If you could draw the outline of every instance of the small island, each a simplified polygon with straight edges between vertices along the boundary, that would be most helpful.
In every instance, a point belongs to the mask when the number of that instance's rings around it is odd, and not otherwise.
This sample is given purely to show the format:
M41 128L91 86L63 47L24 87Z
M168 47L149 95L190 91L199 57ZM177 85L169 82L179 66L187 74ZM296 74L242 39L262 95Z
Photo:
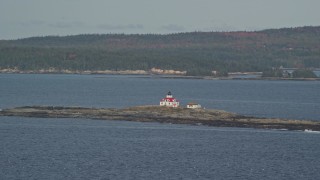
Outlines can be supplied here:
M112 108L95 108L73 107L49 106L27 106L21 107L0 110L0 116L18 116L27 117L50 118L83 118L88 119L111 120L120 120L142 122L155 122L164 123L181 124L200 125L220 127L238 127L249 128L272 129L301 130L316 131L320 131L320 122L301 120L291 120L271 118L261 118L245 116L220 110L214 110L195 108L197 109L177 107L175 108L163 106L139 106L120 109Z

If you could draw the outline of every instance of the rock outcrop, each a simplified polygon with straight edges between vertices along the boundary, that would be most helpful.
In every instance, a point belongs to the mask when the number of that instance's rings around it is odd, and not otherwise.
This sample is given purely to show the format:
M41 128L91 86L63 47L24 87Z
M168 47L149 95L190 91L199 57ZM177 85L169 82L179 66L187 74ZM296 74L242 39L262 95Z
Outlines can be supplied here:
M121 109L109 108L94 108L72 107L41 106L40 106L28 106L22 107L0 110L0 116L17 116L30 117L53 118L85 118L90 119L113 120L120 120L144 122L158 122L163 123L184 124L201 125L221 127L241 127L252 128L275 129L302 130L306 129L316 131L320 131L320 122L313 121L297 120L274 119L270 118L265 118L249 117L219 110L196 109L178 108L172 108L156 106L140 106Z

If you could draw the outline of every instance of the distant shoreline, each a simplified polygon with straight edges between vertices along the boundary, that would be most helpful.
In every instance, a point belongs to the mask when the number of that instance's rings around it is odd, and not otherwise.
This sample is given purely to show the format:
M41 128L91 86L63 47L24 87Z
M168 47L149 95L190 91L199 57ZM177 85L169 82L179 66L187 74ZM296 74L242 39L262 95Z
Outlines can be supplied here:
M320 81L320 78L292 78L270 77L224 77L202 76L189 76L185 75L169 74L151 73L147 71L138 70L110 71L72 71L68 70L56 71L34 71L30 70L26 71L16 70L6 70L0 69L0 74L57 74L66 75L68 74L73 75L71 74L78 75L130 75L139 75L144 76L147 78L152 78L157 77L155 78L177 79L195 79L216 80L279 80L300 81Z

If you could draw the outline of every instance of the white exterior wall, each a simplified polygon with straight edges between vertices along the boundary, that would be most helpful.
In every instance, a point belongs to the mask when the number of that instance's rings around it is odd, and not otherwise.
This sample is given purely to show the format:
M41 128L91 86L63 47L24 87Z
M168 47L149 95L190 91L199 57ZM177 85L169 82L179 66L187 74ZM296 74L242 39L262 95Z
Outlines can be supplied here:
M160 106L176 107L179 107L179 102L171 102L161 101L160 104Z
M201 105L199 104L193 104L189 105L188 103L187 108L198 109L196 108L201 108Z
M177 105L175 106L173 107L179 107L179 102L173 102Z

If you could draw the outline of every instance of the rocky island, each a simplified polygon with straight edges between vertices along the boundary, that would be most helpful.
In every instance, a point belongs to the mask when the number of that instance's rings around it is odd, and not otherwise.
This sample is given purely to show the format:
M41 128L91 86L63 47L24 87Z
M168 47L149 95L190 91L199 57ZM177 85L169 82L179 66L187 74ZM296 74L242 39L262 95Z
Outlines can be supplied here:
M261 118L245 116L220 110L198 109L191 109L179 107L175 108L156 106L139 106L120 109L112 108L95 108L73 107L49 106L26 106L24 107L20 107L0 110L0 116L17 116L28 117L51 118L84 118L89 119L112 120L121 120L143 122L153 122L166 123L179 124L202 125L220 127L242 127L249 128L272 129L303 130L320 131L320 122L315 121L297 120L291 120L271 118Z

